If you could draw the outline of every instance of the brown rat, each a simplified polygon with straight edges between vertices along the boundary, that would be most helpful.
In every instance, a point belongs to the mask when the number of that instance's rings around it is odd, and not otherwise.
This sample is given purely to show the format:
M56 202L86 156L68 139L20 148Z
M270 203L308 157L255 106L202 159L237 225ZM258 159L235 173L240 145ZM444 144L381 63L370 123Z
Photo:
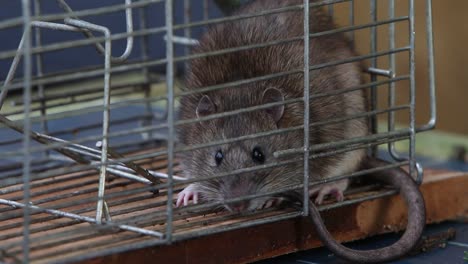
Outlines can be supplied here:
M295 41L218 55L193 59L187 77L187 90L194 90L204 87L278 73L303 69L303 40ZM280 200L276 197L263 197L232 203L223 202L229 199L277 190L303 182L303 161L298 160L284 166L193 183L178 195L177 207L192 200L196 203L199 197L205 200L222 202L226 209L239 212L269 207ZM283 161L272 154L278 151L303 147L303 128L281 134L277 134L185 152L181 161L186 177L200 179L235 170ZM180 118L184 120L243 109L268 103L279 103L289 100L303 97L304 87L303 71L299 71L293 74L208 92L188 95L181 98ZM195 145L302 125L304 108L302 101L296 102L181 126L178 131L179 140L185 145ZM204 34L194 52L200 53L294 38L303 37L303 10L298 10L228 22L213 26ZM322 239L336 254L353 261L372 262L386 261L402 255L411 249L411 245L418 240L424 225L424 204L416 185L406 184L413 180L398 168L391 173L383 175L392 185L410 192L402 194L411 206L409 218L412 222L409 226L411 236L406 235L388 251L389 247L371 253L350 250L336 243L327 231L313 203L311 203L311 215ZM310 124L366 112L367 100L363 90L349 92L310 99ZM366 157L365 148L311 160L309 167L310 181L325 179L353 172L382 162ZM310 72L310 95L313 96L358 86L361 82L361 65L354 62L316 69ZM350 43L343 33L310 38L310 66L351 58L355 55ZM369 130L367 119L362 118L322 125L315 125L310 127L310 145L335 142L367 135ZM288 0L266 1L256 0L242 7L236 14L257 13L265 10L303 4L303 0ZM309 193L316 196L315 202L320 204L325 196L331 194L339 200L343 200L343 192L348 186L347 179L312 188ZM310 32L315 33L334 29L333 20L320 8L312 8L310 14Z
M299 40L285 44L253 49L192 60L187 79L187 89L193 89L303 68L303 42ZM303 131L299 129L288 133L194 151L185 155L182 164L188 177L195 178L211 176L228 171L276 161L272 154L276 151L303 146ZM302 97L304 84L302 72L261 82L204 93L181 97L180 119L190 119L216 113L236 110L257 105ZM295 103L184 126L179 129L180 142L187 145L200 144L216 140L231 138L288 127L303 125L303 103ZM301 37L303 33L302 11L281 13L220 24L213 27L203 36L194 52L199 53L297 37ZM365 112L365 97L362 90L311 100L310 121L312 123ZM318 94L360 85L360 66L356 63L349 63L315 70L310 73L311 96ZM310 145L342 140L366 135L368 130L366 120L362 118L311 128ZM310 164L312 179L323 179L356 170L365 154L365 150L358 150L317 160ZM310 64L314 65L351 57L354 53L349 47L349 43L341 33L312 39L310 44L311 56ZM238 186L250 195L264 189L272 190L271 182L281 187L281 182L292 184L300 184L303 179L296 176L303 164L299 162L286 168L279 168L268 173L268 180L262 180L270 185ZM250 184L252 176L226 178L221 186L216 186L215 193L206 191L202 194L218 200L233 196L228 192L240 183ZM249 13L303 3L299 1L286 1L253 1L237 13ZM329 17L321 14L311 17L311 31L316 32L333 29L333 25ZM265 157L264 162L255 162L252 157L256 146ZM208 183L219 185L220 181L203 182L199 188L207 188ZM347 188L346 180L339 183L341 190ZM223 159L218 166L215 159L217 154ZM227 192L218 197L219 189ZM319 202L326 193L322 193L318 197ZM313 9L316 14L322 9ZM271 179L278 173L277 179Z

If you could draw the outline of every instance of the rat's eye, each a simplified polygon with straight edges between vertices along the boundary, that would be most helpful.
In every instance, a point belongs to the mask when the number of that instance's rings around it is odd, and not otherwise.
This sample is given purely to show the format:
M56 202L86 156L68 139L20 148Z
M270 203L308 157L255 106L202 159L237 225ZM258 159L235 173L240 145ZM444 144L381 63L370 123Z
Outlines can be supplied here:
M260 147L257 146L256 148L255 146L252 152L252 158L255 163L263 164L265 161L265 157Z
M215 160L218 167L221 163L224 157L224 155L221 150L218 150L215 155Z

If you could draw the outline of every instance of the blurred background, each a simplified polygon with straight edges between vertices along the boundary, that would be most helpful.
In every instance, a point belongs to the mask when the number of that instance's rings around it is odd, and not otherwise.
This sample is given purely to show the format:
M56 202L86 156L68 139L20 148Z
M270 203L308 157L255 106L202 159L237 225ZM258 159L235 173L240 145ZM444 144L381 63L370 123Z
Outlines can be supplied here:
M468 61L468 54L465 50L468 39L468 23L466 23L466 10L468 10L468 2L463 0L455 0L450 2L439 0L432 0L435 71L437 110L437 123L434 131L417 135L417 142L418 154L435 157L439 159L451 159L458 155L467 157L463 154L468 146L468 119L465 106L468 98L468 77L466 65ZM426 1L415 1L416 77L416 123L425 124L429 119L429 112L428 71L426 20ZM370 23L370 16L369 1L359 1L355 2L355 24ZM368 53L370 48L369 37L369 30L357 31L355 44L358 51L363 54ZM408 44L408 25L399 23L396 27L396 48ZM396 90L397 104L408 102L408 81L397 82ZM378 50L388 49L388 26L380 26L377 31L378 41ZM396 73L408 72L408 54L397 54L396 59ZM348 10L344 4L337 4L335 17L339 24L346 24ZM395 17L408 15L408 1L402 0L395 0ZM379 19L388 19L389 9L388 1L377 1L378 15ZM387 94L385 89L381 89L381 95L379 95L379 106L387 106ZM408 115L404 113L398 113L396 121L405 125L408 121ZM378 62L379 67L384 68L388 65L388 57L379 57Z

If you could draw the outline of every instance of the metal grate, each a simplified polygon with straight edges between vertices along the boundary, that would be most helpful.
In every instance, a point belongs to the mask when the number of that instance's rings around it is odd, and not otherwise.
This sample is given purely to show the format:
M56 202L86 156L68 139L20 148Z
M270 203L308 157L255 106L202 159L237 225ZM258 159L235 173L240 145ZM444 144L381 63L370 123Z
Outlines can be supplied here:
M415 162L415 133L433 128L435 121L435 93L431 6L431 1L427 0L426 24L429 66L429 84L431 119L427 124L417 127L415 119L415 13L414 0L407 0L407 14L396 17L394 0L368 1L371 18L368 23L355 24L355 0L326 0L264 11L257 14L217 17L212 14L214 5L211 1L141 0L76 10L64 0L55 0L56 8L63 10L58 13L44 13L40 0L21 0L22 15L0 21L0 32L21 28L23 33L16 50L0 50L0 62L10 65L0 95L0 261L10 263L19 262L50 263L84 259L151 245L164 244L183 239L295 217L307 212L308 186L324 182L308 182L308 160L361 148L370 148L376 154L378 145L388 145L388 153L396 162L388 166L336 177L332 181L405 165L420 184L422 180L422 168ZM179 97L295 74L304 74L304 86L309 87L309 71L349 62L369 60L369 82L337 92L342 93L360 89L370 89L372 108L369 112L354 116L346 116L320 123L309 123L309 108L305 103L304 125L193 146L183 146L177 143L175 127L201 121L175 119ZM343 141L280 151L274 155L290 157L281 162L237 170L215 177L221 177L258 170L304 160L304 183L272 192L230 199L234 201L280 193L289 190L304 189L304 209L265 210L241 215L213 210L219 203L206 203L180 208L173 208L174 195L193 181L181 177L177 156L185 151L297 130L304 130L307 142L309 127L364 117L372 118L373 135ZM216 51L204 54L190 54L190 47L197 44L201 29L214 24L265 15L304 9L304 33L312 38L344 31L354 42L355 32L369 30L370 49L368 53L344 60L312 65L305 59L303 68L202 88L195 91L180 91L181 79L191 59L304 40L304 46L309 47L309 38L300 37ZM334 7L345 8L349 14L348 25L327 32L309 33L308 7L324 6L334 16ZM57 71L46 71L44 61L51 52L74 53L78 48L92 46L96 51L90 55L102 61L94 66L84 54L81 66ZM373 186L363 186L348 191L345 202L324 204L319 210L325 210L392 194L396 191ZM94 18L115 13L125 22L126 32L115 33L105 26L91 22ZM398 82L408 82L409 100L407 104L396 104ZM203 117L203 121L273 106L269 104ZM411 117L408 126L396 129L394 113L404 111ZM378 49L377 29L385 26L388 36L388 49ZM408 27L407 44L398 46L396 40L397 26L402 24ZM409 140L408 155L400 156L395 150L394 141ZM407 55L408 71L403 73L396 70L396 57L400 54ZM287 100L284 104L307 101L332 94L310 95L306 88L303 97ZM388 107L378 108L378 90L388 87ZM164 25L151 23L155 18L147 13L153 9L164 10ZM152 54L151 38L164 43L162 57ZM72 34L75 38L44 44L46 36ZM388 4L389 16L380 20L377 16L377 3ZM378 115L388 115L387 131L377 129ZM115 56L113 50L116 41L126 41L125 48L120 56ZM183 8L183 21L177 23L174 14ZM388 58L388 67L379 67L379 58ZM304 59L312 56L305 47ZM198 9L199 19L193 16Z

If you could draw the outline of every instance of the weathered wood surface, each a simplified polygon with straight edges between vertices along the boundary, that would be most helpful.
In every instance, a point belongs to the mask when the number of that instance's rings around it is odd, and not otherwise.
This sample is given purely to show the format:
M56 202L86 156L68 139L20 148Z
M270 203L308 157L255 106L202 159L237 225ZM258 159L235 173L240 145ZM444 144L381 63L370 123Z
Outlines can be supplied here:
M112 263L242 263L255 261L293 252L321 246L312 226L308 219L297 218L253 227L235 230L178 242L171 245L157 246L91 259L83 262L91 264ZM323 218L334 237L340 241L351 241L365 238L374 235L402 230L406 225L406 208L400 196L392 196L343 207L322 213ZM426 203L427 215L427 223L435 223L451 219L464 218L468 217L468 174L445 171L426 171L425 180L421 188Z

